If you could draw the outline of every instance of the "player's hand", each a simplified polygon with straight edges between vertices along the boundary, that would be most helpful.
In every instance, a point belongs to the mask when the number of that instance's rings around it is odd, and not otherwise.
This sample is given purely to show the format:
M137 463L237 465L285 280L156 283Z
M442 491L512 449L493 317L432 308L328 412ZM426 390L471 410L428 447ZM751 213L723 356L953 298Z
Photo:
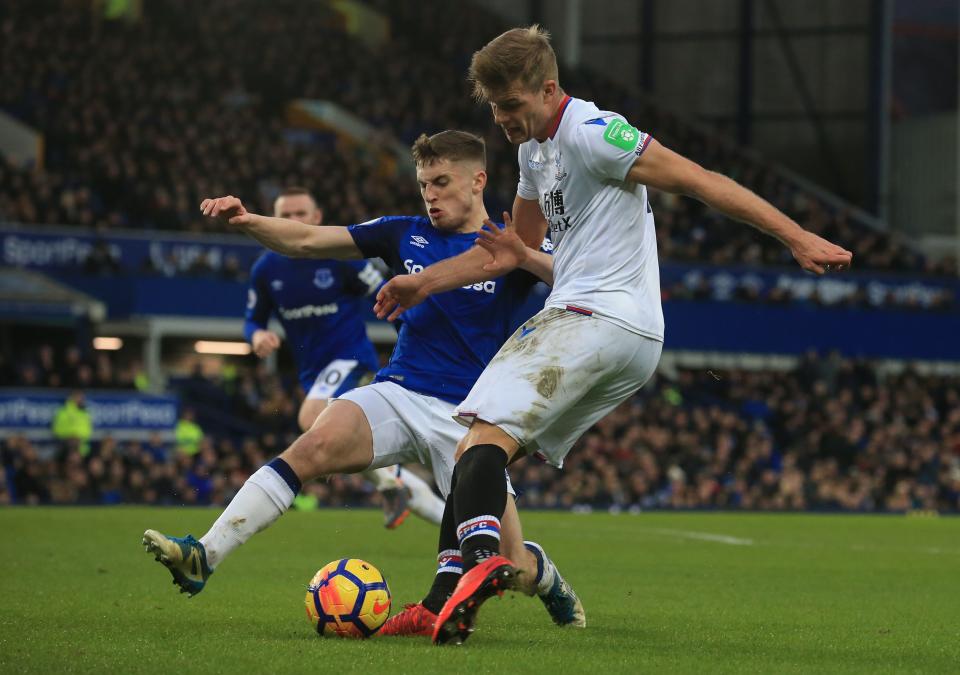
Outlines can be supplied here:
M240 199L231 195L229 196L202 200L200 207L203 215L214 218L234 226L242 226L248 224L251 220L251 215L245 208Z
M851 265L853 253L826 240L811 232L804 232L802 237L791 245L791 253L804 270L820 275L830 271L839 271L847 268Z
M520 266L526 261L528 253L527 247L517 234L509 213L503 212L504 228L500 228L489 219L485 220L477 239L476 244L492 256L492 261L483 266L483 270L500 275L505 274Z
M272 331L263 329L259 329L254 332L251 339L251 342L254 353L261 358L265 358L278 349L281 343L280 337Z
M429 296L422 288L422 284L417 278L418 274L407 274L394 277L378 290L374 307L374 312L378 318L393 321L397 318L406 310L424 301Z

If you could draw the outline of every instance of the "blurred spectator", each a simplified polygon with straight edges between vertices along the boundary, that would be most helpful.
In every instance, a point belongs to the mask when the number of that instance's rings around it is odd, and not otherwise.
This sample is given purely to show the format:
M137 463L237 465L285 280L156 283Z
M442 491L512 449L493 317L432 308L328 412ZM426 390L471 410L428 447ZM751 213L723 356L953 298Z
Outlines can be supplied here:
M139 392L144 393L151 391L151 383L141 361L135 360L130 367L130 371L132 375L132 381L133 385Z
M81 455L86 456L90 451L90 441L93 431L93 425L91 415L86 409L85 395L82 391L77 390L71 393L62 406L55 413L52 425L52 431L55 438L63 443L75 442Z
M175 428L175 436L176 448L179 453L190 456L196 455L199 452L201 443L204 439L204 434L202 428L196 423L194 410L190 408L184 408L178 421Z

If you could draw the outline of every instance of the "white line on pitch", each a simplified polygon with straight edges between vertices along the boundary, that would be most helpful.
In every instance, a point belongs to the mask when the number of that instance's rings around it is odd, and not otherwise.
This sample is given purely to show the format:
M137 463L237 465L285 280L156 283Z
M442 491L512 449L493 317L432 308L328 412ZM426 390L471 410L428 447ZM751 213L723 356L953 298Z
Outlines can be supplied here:
M739 546L752 546L755 542L751 539L739 538L731 536L681 530L662 528L645 528L649 531L684 538L725 544Z

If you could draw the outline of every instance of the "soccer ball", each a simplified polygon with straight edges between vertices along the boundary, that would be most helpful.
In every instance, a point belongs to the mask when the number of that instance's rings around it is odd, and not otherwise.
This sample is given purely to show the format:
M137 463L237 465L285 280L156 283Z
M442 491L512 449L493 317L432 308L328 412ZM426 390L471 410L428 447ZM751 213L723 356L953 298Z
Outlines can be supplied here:
M363 560L355 559L341 559L328 564L318 571L309 584L305 599L307 616L319 635L335 635L341 637L361 638L370 637L379 630L389 616L391 604L391 595L386 581L378 569Z

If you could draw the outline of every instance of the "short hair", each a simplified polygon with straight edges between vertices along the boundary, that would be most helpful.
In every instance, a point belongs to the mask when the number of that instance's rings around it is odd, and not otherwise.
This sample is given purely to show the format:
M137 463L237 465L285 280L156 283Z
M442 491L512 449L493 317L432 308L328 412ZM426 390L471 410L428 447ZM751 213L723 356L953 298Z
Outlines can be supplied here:
M550 42L550 33L536 23L528 27L511 29L491 41L473 54L467 79L473 84L473 94L478 101L487 101L490 92L502 91L518 81L525 90L534 91L549 79L558 80L558 68L556 56Z
M421 134L414 143L411 149L413 158L417 166L429 165L443 159L451 161L475 161L486 169L486 155L485 142L481 137L468 132L456 130L445 130L428 137L426 134Z
M319 203L310 190L304 187L294 185L282 188L274 199L273 203L275 209L278 200L284 197L302 196L306 196L312 201L315 208L322 213L322 209Z
M305 195L316 201L311 192L307 188L300 186L289 186L281 189L276 198L284 197Z

